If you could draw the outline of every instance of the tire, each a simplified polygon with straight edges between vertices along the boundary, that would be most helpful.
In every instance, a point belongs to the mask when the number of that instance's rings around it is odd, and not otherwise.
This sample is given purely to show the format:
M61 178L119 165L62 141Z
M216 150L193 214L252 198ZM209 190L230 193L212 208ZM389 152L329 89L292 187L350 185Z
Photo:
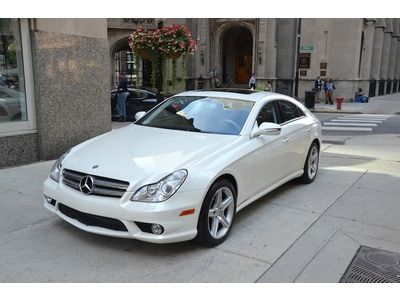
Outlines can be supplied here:
M307 157L304 164L303 171L304 171L302 176L298 178L298 181L302 183L309 184L313 182L316 176L318 171L319 159L319 149L318 144L314 141L311 145L308 152Z
M199 217L197 228L198 233L195 239L201 244L208 247L213 247L218 245L225 241L231 231L236 212L236 192L234 187L230 181L226 179L222 179L215 182L208 191L203 202Z

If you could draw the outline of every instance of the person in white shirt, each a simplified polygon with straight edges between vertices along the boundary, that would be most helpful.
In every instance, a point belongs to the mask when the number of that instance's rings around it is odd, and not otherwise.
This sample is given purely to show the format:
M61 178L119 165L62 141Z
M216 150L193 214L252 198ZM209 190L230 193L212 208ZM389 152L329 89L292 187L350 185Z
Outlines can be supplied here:
M256 77L254 72L250 78L249 83L249 88L253 90L256 88Z

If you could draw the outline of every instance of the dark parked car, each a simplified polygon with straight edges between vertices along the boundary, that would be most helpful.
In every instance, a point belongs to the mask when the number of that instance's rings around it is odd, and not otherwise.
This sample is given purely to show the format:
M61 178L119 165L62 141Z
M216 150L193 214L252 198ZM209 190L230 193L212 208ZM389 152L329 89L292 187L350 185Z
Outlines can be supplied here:
M156 94L148 91L132 88L128 88L129 93L128 97L126 101L126 112L127 116L126 121L135 121L135 114L140 111L148 111L158 104L156 97ZM111 100L112 116L112 120L118 120L118 114L116 109L117 99L117 89L111 90Z

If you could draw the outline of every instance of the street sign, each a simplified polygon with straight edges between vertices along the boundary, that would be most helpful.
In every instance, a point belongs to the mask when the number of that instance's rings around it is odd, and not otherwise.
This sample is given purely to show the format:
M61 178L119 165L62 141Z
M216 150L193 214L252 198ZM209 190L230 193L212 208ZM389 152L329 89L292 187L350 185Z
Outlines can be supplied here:
M301 51L312 51L314 50L314 46L312 45L302 45L300 48Z

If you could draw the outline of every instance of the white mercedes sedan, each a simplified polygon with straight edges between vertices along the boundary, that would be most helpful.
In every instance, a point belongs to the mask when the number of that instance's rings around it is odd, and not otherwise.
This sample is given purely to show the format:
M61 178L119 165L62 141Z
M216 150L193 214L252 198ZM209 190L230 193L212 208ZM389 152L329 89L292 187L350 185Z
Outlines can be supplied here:
M222 90L218 91L193 91L180 93L164 101L147 113L137 113L138 120L133 124L96 137L72 148L57 160L43 186L44 206L71 224L83 230L98 234L135 239L157 243L169 243L195 239L205 246L215 246L221 243L228 237L238 211L279 186L295 178L304 183L314 182L318 169L321 140L321 126L319 120L298 101L285 95L263 92Z

